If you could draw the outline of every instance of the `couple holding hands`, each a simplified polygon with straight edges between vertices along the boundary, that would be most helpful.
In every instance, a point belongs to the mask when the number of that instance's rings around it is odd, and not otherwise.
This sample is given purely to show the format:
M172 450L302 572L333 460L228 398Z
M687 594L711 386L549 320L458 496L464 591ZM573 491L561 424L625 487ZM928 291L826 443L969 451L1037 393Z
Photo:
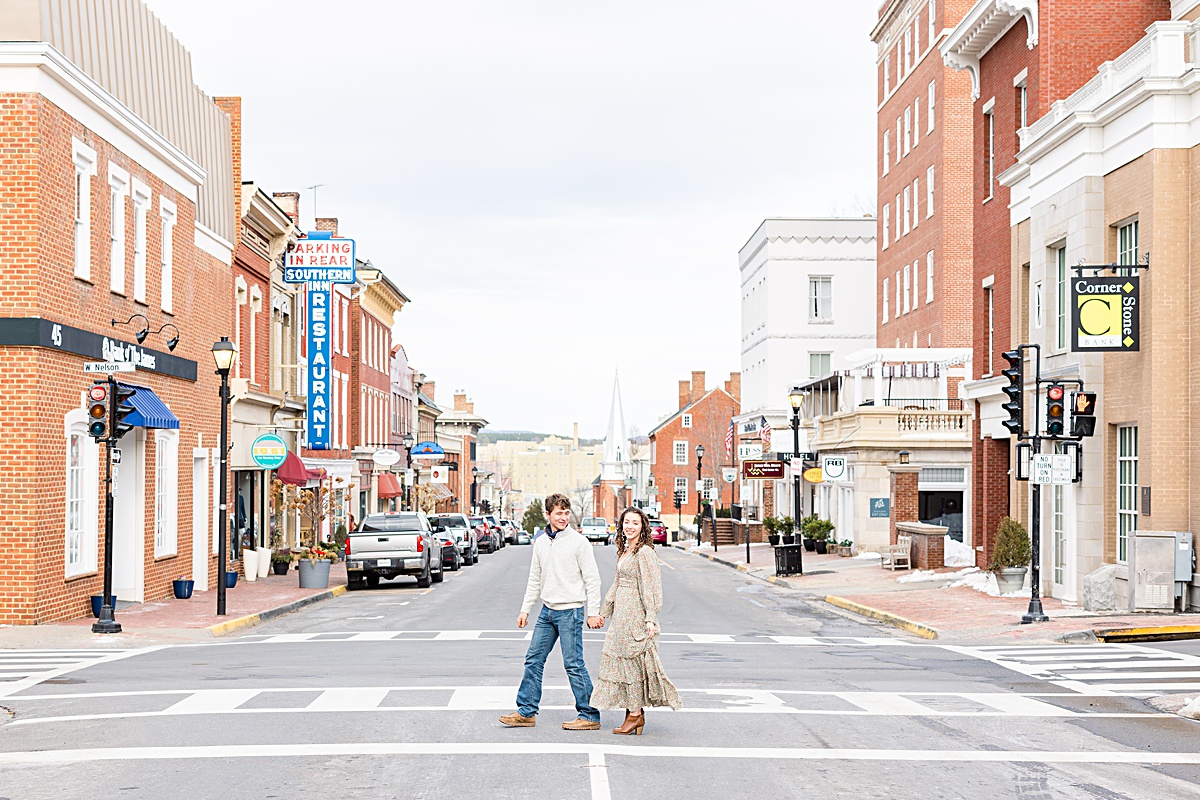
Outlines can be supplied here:
M499 718L508 727L534 727L541 697L544 665L556 641L560 641L564 665L574 697L578 718L562 724L565 730L599 730L601 709L626 708L626 721L612 732L622 735L642 734L645 706L681 708L678 693L667 677L658 656L658 613L662 606L661 574L647 519L640 509L631 507L621 513L616 531L617 565L614 584L600 605L601 582L591 543L581 534L569 527L570 502L564 494L553 494L544 501L548 526L536 536L527 587L517 627L527 627L530 613L540 597L543 605L534 625L517 699L517 711ZM613 622L604 642L595 691L583 658L583 625L599 630L610 616Z

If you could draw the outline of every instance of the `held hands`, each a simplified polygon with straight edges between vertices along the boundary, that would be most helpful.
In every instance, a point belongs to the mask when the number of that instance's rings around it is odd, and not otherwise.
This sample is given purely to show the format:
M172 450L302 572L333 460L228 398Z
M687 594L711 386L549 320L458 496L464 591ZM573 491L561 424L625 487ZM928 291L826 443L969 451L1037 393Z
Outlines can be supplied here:
M651 638L659 634L660 630L656 622L648 620L646 622L646 628L647 636Z
M589 616L587 619L587 626L592 629L599 629L603 627L605 621L603 616Z
M517 622L518 628L522 629L526 627L528 623L528 613L521 613L518 617Z

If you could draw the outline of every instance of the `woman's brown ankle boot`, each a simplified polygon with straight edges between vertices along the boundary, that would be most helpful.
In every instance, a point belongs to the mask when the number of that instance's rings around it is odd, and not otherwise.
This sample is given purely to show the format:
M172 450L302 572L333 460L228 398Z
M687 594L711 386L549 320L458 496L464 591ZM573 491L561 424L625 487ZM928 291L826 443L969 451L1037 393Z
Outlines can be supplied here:
M613 733L619 735L641 735L645 723L644 712L640 712L635 715L627 710L625 721L617 728L613 729Z

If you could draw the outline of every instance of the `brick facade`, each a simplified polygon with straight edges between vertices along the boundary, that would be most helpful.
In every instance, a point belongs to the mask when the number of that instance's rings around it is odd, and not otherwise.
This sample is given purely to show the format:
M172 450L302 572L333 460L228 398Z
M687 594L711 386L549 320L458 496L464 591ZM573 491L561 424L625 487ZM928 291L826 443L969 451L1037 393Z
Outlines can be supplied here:
M888 465L890 476L890 521L889 544L896 544L898 535L896 526L897 522L919 522L919 499L918 484L920 467L915 465Z

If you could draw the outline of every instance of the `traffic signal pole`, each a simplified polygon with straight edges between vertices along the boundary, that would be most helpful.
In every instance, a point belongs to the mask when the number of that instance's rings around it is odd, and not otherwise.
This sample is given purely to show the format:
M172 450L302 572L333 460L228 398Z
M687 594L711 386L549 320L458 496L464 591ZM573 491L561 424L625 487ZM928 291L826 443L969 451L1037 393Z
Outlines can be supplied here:
M103 590L103 604L98 618L92 627L92 632L106 634L121 633L122 627L115 619L112 591L113 543L113 504L112 481L112 461L114 441L113 433L116 428L117 421L116 382L115 377L110 374L108 380L109 411L110 419L108 434L104 439L105 449L105 527L104 538L105 544Z

